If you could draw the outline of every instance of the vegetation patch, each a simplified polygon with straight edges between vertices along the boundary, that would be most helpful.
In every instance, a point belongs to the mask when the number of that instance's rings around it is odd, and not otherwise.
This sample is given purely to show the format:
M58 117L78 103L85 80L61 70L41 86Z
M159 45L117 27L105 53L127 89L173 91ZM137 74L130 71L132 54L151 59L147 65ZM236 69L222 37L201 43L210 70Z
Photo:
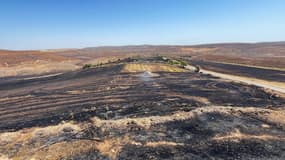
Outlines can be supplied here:
M178 67L165 64L153 63L143 63L137 64L139 63L134 63L132 64L126 64L123 69L122 72L143 72L147 71L154 72L186 72L186 70Z
M93 67L92 66L92 64L86 64L81 68L86 69Z
M184 67L188 65L188 63L182 60L178 60L169 58L164 56L160 56L161 60L164 60L162 61L166 62L171 65L176 65L180 67Z

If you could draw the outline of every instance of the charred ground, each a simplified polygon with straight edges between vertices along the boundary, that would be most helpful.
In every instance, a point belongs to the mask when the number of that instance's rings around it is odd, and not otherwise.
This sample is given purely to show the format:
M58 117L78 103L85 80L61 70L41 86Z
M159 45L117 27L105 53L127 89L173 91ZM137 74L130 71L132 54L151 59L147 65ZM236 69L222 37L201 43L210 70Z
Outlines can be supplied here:
M124 66L130 63L143 64L162 63L156 59L149 58L141 60L107 64L99 67L71 72L45 78L24 79L20 78L6 79L0 82L0 157L24 159L107 159L222 159L283 159L285 155L285 117L284 108L285 100L284 95L255 86L234 82L199 73L187 72L152 71L159 76L150 76L147 80L141 76L140 72L127 73L123 71Z

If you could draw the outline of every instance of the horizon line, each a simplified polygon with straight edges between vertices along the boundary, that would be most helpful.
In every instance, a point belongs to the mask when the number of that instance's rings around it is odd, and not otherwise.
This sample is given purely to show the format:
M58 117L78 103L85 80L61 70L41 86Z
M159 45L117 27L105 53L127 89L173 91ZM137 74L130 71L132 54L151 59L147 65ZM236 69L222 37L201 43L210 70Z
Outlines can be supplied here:
M74 48L70 47L71 48L66 47L58 48L54 48L36 49L14 49L0 48L0 51L44 51L61 50L76 50L92 48L104 48L111 47L109 48L116 47L123 47L148 46L154 46L152 47L159 46L180 46L195 47L211 45L221 45L240 44L254 44L279 43L284 43L285 45L285 40L283 41L264 41L246 42L221 42L205 43L187 44L139 44L121 45L106 45L90 46Z

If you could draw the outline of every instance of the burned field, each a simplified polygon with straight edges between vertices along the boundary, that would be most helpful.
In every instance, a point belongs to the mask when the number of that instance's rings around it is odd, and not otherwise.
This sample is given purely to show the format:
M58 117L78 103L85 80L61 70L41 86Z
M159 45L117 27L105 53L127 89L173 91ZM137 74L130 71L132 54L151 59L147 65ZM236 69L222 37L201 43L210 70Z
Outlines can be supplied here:
M251 67L247 66L243 66L236 64L237 65L231 64L226 64L217 62L201 61L191 61L191 65L192 64L198 65L205 69L221 73L237 75L238 76L242 76L265 80L270 81L281 82L285 82L285 71L280 70L266 69L261 68L257 68L253 66Z
M138 72L128 72L124 70L126 64L114 64L93 68L42 78L4 80L0 82L0 158L31 159L180 159L285 159L285 115L284 108L285 100L284 95L267 91L259 87L238 83L199 73L184 72L174 69L152 71L144 73Z

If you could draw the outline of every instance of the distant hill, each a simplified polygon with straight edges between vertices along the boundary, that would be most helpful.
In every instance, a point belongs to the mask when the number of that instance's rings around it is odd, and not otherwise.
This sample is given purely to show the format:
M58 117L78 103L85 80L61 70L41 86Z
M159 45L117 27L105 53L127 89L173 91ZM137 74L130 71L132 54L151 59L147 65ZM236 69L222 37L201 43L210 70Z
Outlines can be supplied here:
M211 53L222 55L220 54L231 55L235 55L240 56L238 55L247 56L269 56L274 57L285 56L285 42L266 42L262 43L242 43L214 44L204 45L192 46L190 47L197 48L217 48L217 50L214 50L216 51Z
M79 49L57 49L21 51L0 50L0 75L7 75L29 74L34 71L34 67L38 69L37 73L47 73L51 71L57 71L58 69L66 71L67 70L79 68L84 64L89 63L102 63L114 60L138 55L142 56L157 55L182 56L190 58L193 60L202 61L206 61L241 64L267 67L280 68L285 69L285 42L264 42L262 43L228 43L214 44L192 45L146 45L124 46L113 46L91 47ZM11 74L10 73L9 69L15 73ZM43 72L41 68L45 68ZM66 67L59 67L63 65Z

